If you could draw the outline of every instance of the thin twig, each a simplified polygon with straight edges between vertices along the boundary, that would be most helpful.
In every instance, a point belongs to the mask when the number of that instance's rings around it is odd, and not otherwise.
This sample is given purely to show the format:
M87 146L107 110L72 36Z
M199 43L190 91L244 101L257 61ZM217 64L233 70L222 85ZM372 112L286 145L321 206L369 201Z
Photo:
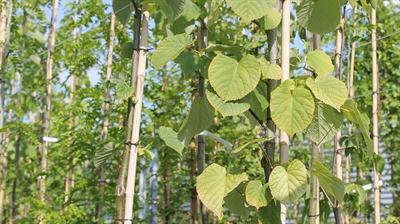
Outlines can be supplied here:
M322 186L320 186L321 189L324 195L328 200L332 207L335 208L336 207L332 201L330 199L328 195Z
M265 129L262 119L259 118L251 108L248 110L257 121L261 126Z

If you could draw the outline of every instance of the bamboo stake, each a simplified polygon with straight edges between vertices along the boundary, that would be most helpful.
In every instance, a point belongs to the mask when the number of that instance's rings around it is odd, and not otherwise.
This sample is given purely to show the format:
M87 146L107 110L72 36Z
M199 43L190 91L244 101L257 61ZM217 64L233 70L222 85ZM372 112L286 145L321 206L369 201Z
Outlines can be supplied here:
M126 195L125 208L125 224L132 224L132 214L135 185L137 162L137 153L138 147L141 116L142 103L144 83L145 76L147 48L148 29L149 13L148 9L148 5L145 3L143 7L143 11L142 34L140 48L138 49L139 53L139 57L137 79L137 86L135 95L137 99L137 103L135 104L133 126L132 136L131 138L129 163L127 179Z
M379 80L378 73L377 50L377 46L376 27L375 29L376 21L376 10L372 8L371 19L371 23L374 27L372 30L372 74L373 78L372 83L373 93L372 97L373 105L372 111L373 119L373 145L374 153L378 155L379 153L379 104L378 106L379 100ZM378 224L380 223L380 191L379 182L380 176L376 169L376 165L374 163L374 196L375 218L375 223Z
M4 106L5 90L4 83L5 85L4 75L7 69L7 62L6 60L9 52L10 40L11 23L12 19L13 7L13 1L11 0L7 1L3 0L0 15L0 70L0 128L3 128L4 116ZM0 167L1 165L0 176L2 180L0 187L0 214L4 214L3 212L4 208L6 187L8 170L7 157L7 153L6 146L2 143L4 143L4 133L0 133ZM0 215L0 223L2 223L3 215ZM19 142L19 138L15 139ZM18 158L16 154L16 159Z
M290 74L290 16L290 12L291 0L284 0L282 7L282 72L283 72L281 80L283 82L289 78ZM280 162L281 164L288 161L288 154L289 138L287 133L280 129ZM286 222L286 204L281 203L281 222L284 223Z
M125 211L125 203L126 179L128 170L129 156L130 151L131 147L126 144L123 153L122 158L122 162L119 175L117 182L116 197L116 223L119 224L123 223ZM125 136L125 142L131 142L132 130L133 121L134 113L134 104L129 98L128 103L128 109L127 124ZM134 49L137 49L139 49L140 45L140 34L141 12L136 10L134 20L134 29L133 36ZM131 81L130 86L136 88L136 81L138 69L138 65L139 51L135 50L133 52L132 58ZM124 122L120 115L119 124L120 125Z
M341 70L342 58L343 45L344 33L344 25L345 19L343 14L340 21L340 26L337 31L336 46L335 61L336 61L335 65L336 77L337 79L342 80L342 74ZM343 170L342 164L343 162L343 153L340 145L341 131L340 131L335 135L334 140L334 151L336 170L336 177L340 179L341 181L343 178L343 174L342 176ZM344 217L342 205L341 206L335 198L335 202L336 208L334 208L336 211L336 217L338 222L340 223L344 223Z
M47 82L46 99L46 109L45 118L44 135L49 134L50 119L51 113L51 99L52 79L52 75L53 57L55 40L56 30L56 25L57 21L56 21L58 9L58 0L53 0L52 5L52 14L51 19L50 32L48 38L48 55L46 69L46 78ZM42 146L40 172L42 175L47 169L47 153L49 145L48 141L43 141ZM39 180L40 198L41 201L45 201L46 188L45 185L45 176L41 175ZM40 223L43 223L43 216L41 213Z

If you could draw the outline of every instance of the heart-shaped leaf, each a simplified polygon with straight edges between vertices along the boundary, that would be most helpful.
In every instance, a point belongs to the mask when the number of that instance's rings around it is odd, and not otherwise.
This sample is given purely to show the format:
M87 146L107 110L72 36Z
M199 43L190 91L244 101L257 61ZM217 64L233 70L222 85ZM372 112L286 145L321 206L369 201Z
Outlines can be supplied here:
M313 68L318 75L324 75L328 74L334 70L334 66L333 65L330 57L322 51L320 50L314 50L314 51L308 54L307 56L306 63L312 68Z
M211 85L219 96L221 98L225 101L237 100L242 98L252 91L257 85L260 79L261 72L259 63L255 57L251 55L245 55L239 62L229 57L222 54L218 54L212 61L209 67L208 73L209 79Z
M272 92L270 106L272 118L275 122L278 127L282 129L286 132L292 137L295 133L304 129L310 124L312 120L315 107L314 103L314 99L310 91L304 87L300 86L295 87L295 81L289 79L284 82Z
M168 146L174 150L181 155L183 150L184 146L178 139L177 134L172 128L168 127L163 127L163 126L158 129L158 133L160 137L165 143Z
M247 203L257 208L258 209L261 207L267 206L268 202L272 199L269 188L268 187L268 183L263 185L261 181L257 180L254 180L249 182L246 186L245 194Z
M200 199L208 209L212 211L221 219L223 215L222 212L222 208L224 197L240 184L242 182L248 179L247 174L243 173L239 175L226 175L226 169L217 164L213 164L208 167L198 176L197 181L196 188Z
M248 23L255 19L261 18L263 16L268 13L268 12L273 6L275 2L274 0L226 0L226 1L232 8L235 13L243 19L245 23Z
M287 203L291 203L295 201L305 193L307 188L307 170L303 163L298 160L294 160L288 165L287 170L282 166L278 166L274 168L270 175L269 184L271 191L272 196L282 202Z

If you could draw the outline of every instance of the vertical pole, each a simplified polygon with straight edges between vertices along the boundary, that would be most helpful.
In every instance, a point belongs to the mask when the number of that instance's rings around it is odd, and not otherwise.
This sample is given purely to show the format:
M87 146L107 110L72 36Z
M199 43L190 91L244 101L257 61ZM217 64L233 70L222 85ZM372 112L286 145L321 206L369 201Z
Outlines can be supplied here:
M376 9L372 8L371 18L371 22L374 27L372 30L372 72L373 78L372 83L373 93L372 97L373 105L372 111L373 119L373 148L375 154L379 154L379 107L378 102L379 104L379 80L378 73L377 50L377 46L376 27L375 29L376 21ZM380 195L379 180L380 176L376 169L376 165L374 165L374 196L375 218L375 223L378 224L380 223Z
M340 21L340 26L337 31L336 44L335 66L336 78L340 80L342 80L341 64L342 64L342 56L344 37L344 25L345 19L343 14ZM343 161L343 153L340 145L341 131L340 131L335 135L334 140L334 151L336 170L336 177L340 179L341 181L343 178L343 169L342 165ZM336 217L339 224L344 223L344 217L342 205L341 205L335 200L336 209L335 207L336 212L337 216Z
M283 72L281 81L283 82L289 78L290 74L290 17L291 11L290 13L291 0L284 0L282 7L282 72ZM288 156L289 138L287 133L280 129L280 162L281 164L288 161ZM281 222L284 223L286 222L286 205L283 203L281 203Z
M137 86L135 95L137 99L137 103L135 105L133 123L133 127L130 148L129 165L128 170L127 181L125 205L125 224L132 224L133 201L134 197L137 162L137 154L139 137L141 117L142 103L143 94L146 63L147 47L148 29L149 15L148 6L146 3L143 7L143 13L142 32L140 48L138 49L139 53L139 57L137 79Z

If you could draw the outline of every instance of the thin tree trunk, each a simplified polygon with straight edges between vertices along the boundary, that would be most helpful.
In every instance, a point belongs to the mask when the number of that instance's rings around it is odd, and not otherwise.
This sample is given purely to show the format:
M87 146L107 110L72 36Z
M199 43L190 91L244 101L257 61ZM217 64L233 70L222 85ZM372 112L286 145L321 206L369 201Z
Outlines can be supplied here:
M342 62L342 56L344 37L344 25L345 19L343 14L340 21L340 26L337 31L336 48L335 58L336 64L335 62L336 77L337 79L342 80L341 66ZM343 161L343 153L340 145L341 131L340 131L335 135L334 142L334 151L336 170L336 177L340 179L341 181L343 178L343 169L342 165ZM341 206L335 198L335 206L336 213L337 223L342 224L344 223L344 215L342 205Z
M52 5L52 14L51 19L50 32L48 38L48 55L46 69L46 79L47 83L46 98L45 120L44 133L45 135L49 134L50 119L51 113L51 98L52 80L52 76L53 58L56 30L56 21L58 9L58 0L53 0ZM39 181L40 195L40 200L44 202L46 198L45 175L42 174L47 171L47 153L49 145L48 141L43 141L42 146L40 170L41 176ZM40 223L43 223L43 214L40 218Z
M149 13L148 9L148 5L145 3L143 7L143 13L142 32L140 48L136 50L139 51L139 59L138 66L136 94L135 95L137 102L135 105L134 112L133 127L130 148L129 164L128 171L127 180L125 208L125 224L132 224L132 216L133 202L135 190L136 171L137 165L137 154L139 137L141 117L142 101L143 95L144 83L146 64L148 29Z
M290 13L291 0L284 0L282 6L282 63L282 77L281 81L283 82L289 78L290 74L290 18L291 11ZM280 129L280 162L281 164L288 161L288 154L289 138L287 133ZM284 223L286 222L286 204L281 203L281 222Z
M376 29L375 26L372 30L372 74L373 78L372 82L373 88L373 92L372 99L373 103L372 107L373 107L372 111L373 119L373 145L374 153L378 155L379 153L379 97L379 81L378 72L377 49L377 45L376 41L377 41ZM376 168L376 165L374 165L374 196L375 218L375 223L378 224L380 223L380 191L379 182L380 176ZM372 8L371 18L371 22L374 27L376 24L376 10Z
M107 60L106 81L111 79L112 70L113 54L115 34L115 22L116 18L113 12L111 16L110 32L110 36L108 53ZM99 184L99 201L97 205L96 214L97 223L99 224L101 223L102 205L104 196L105 184L105 172L103 167L100 167L98 172ZM110 106L110 89L107 88L105 92L104 109L104 115L105 115L103 123L102 136L102 140L106 140L108 136L109 116L108 117Z
M130 150L131 148L129 144L125 144L125 148L123 152L121 167L117 183L116 196L116 223L119 224L124 223L125 211L125 205L126 181L128 171L129 157ZM140 41L140 35L141 15L139 12L135 12L134 23L133 41L135 50L133 51L132 60L131 81L130 86L136 88L136 80L138 69L138 65ZM132 135L132 129L134 113L134 105L132 101L128 98L128 109L127 124L125 136L125 142L130 144ZM121 124L121 117L120 122Z
M266 184L269 180L269 177L271 173L274 166L274 158L275 152L276 138L272 138L265 143L265 148L267 153L268 159L264 155L261 162L264 170ZM271 64L277 64L278 60L277 32L277 28L271 30L266 30L267 37L268 41L268 52L269 60ZM271 133L275 134L276 130L276 126L271 116L270 106L267 109L267 116L266 123L268 130L266 130L266 137L270 137L269 134ZM267 101L270 102L271 94L272 90L276 88L278 81L270 79L267 84L268 88L267 89ZM279 0L277 0L274 6L279 12L282 7L282 2Z
M310 181L310 207L308 215L308 223L313 224L319 224L320 220L319 215L319 203L320 199L319 190L319 183L318 179L315 175L311 174ZM315 162L320 160L320 149L316 143L310 140L311 154L312 158L311 159L311 165ZM321 49L321 36L317 34L313 34L312 39L312 44L313 50ZM318 74L313 74L314 78Z

